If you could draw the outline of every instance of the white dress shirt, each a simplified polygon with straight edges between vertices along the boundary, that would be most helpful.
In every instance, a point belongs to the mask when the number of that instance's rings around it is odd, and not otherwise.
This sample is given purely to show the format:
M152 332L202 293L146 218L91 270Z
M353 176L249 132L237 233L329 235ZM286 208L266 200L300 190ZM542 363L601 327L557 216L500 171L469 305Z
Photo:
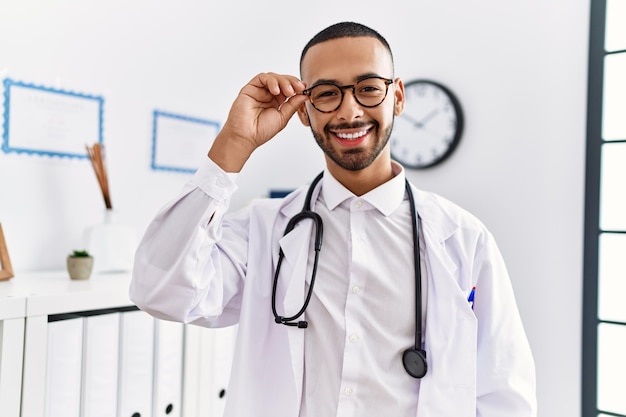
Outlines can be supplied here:
M309 326L305 331L305 365L301 417L336 416L415 416L420 382L406 373L402 363L402 353L415 345L415 273L413 257L413 234L409 200L405 193L405 175L400 165L394 165L394 178L364 195L356 197L327 172L314 208L323 220L323 243L313 295L306 313ZM427 291L424 246L420 241L423 300ZM312 273L314 253L309 254L307 277ZM425 322L425 305L423 305L423 319Z

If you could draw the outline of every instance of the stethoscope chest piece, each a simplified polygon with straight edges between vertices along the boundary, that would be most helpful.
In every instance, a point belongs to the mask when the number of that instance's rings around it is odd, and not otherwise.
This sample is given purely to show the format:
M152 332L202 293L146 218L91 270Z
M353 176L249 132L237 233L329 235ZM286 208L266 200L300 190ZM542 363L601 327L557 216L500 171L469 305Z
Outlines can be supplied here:
M404 352L403 357L403 363L404 367L408 374L415 378L421 378L425 376L427 369L426 352L423 350L419 350L415 348L409 348Z

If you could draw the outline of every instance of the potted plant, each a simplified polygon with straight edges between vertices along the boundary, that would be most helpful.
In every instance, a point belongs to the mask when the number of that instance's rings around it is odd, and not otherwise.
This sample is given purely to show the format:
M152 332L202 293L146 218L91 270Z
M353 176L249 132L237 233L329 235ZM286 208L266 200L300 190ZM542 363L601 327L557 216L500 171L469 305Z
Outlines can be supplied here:
M93 268L94 258L85 250L74 250L67 258L67 269L71 279L80 280L88 279L90 276Z

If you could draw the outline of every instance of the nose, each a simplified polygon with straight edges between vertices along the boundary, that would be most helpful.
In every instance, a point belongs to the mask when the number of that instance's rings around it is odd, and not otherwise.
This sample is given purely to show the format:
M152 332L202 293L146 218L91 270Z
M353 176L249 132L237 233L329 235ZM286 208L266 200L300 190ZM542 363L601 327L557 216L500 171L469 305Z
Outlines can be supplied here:
M336 117L341 120L346 120L348 121L357 119L363 116L363 109L361 105L357 102L354 92L354 87L350 86L351 87L344 87L343 93L343 99L339 107L336 112Z

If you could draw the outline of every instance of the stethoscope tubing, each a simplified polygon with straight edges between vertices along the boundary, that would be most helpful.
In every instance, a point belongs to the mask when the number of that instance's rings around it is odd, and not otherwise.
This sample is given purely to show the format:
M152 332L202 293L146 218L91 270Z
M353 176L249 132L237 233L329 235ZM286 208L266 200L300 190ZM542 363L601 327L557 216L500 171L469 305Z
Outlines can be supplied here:
M290 317L285 317L278 315L276 308L276 300L277 286L280 269L284 256L284 252L280 248L276 270L273 282L272 299L272 308L276 323L291 326L296 326L300 328L304 328L308 327L308 321L303 321L293 322L304 314L312 296L317 270L319 258L323 240L323 222L320 216L312 210L311 202L313 191L322 178L323 171L313 181L308 190L302 210L297 214L291 218L286 227L283 235L287 235L301 221L305 219L310 219L314 222L315 230L315 255L309 287L303 306L296 314Z
M272 293L272 310L276 323L304 329L308 327L308 322L304 320L298 320L305 312L311 299L315 282L319 259L323 238L323 222L320 216L312 210L312 195L323 175L323 171L314 180L309 187L302 210L289 220L283 235L290 233L300 221L308 219L314 221L315 231L315 256L308 291L302 307L295 315L288 317L278 315L276 307L276 299L278 279L284 255L282 248L280 250L273 282ZM409 182L405 179L405 186L410 206L413 237L413 251L415 274L415 291L416 317L415 346L406 350L403 355L402 360L406 371L415 378L422 378L427 372L426 352L421 348L423 331L422 330L422 308L421 267L418 217L413 193Z
M422 339L422 291L421 261L419 239L419 229L415 206L416 208L414 197L409 183L407 180L405 187L409 200L411 212L411 218L414 241L413 249L414 253L415 283L416 317L415 349L419 349L421 347Z

